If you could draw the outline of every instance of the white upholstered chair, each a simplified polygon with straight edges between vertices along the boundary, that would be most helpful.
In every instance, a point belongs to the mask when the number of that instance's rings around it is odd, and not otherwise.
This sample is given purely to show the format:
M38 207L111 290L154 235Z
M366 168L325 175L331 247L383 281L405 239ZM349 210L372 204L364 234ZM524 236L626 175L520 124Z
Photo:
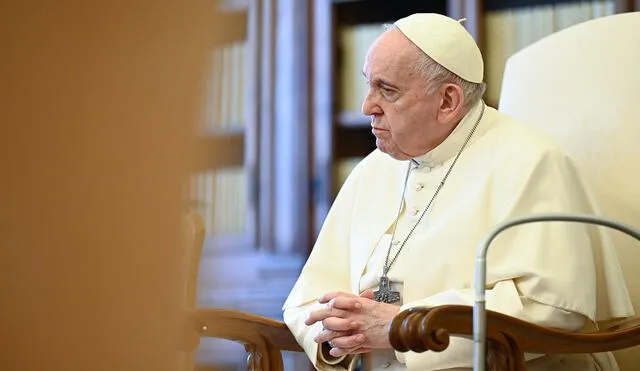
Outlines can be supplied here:
M503 112L543 130L568 151L585 174L602 208L603 216L626 223L637 228L640 224L640 11L606 17L579 24L552 35L518 52L509 59L506 66L499 108ZM619 254L636 313L640 309L640 243L620 233L612 233ZM622 370L637 370L640 364L640 348L630 348L615 353Z

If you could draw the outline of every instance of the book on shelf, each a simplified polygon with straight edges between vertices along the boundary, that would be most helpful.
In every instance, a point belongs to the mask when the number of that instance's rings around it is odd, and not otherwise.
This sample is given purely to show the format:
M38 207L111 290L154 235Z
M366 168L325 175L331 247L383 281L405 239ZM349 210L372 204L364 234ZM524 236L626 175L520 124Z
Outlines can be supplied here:
M383 33L384 28L382 23L374 23L372 24L346 25L339 28L338 33L340 56L337 74L338 78L337 83L339 91L338 94L339 98L338 107L339 112L360 112L363 99L365 98L368 88L366 80L362 73L365 57L369 47L377 37Z
M208 77L209 82L205 96L206 101L202 126L202 131L207 134L216 133L236 134L243 129L245 120L245 111L248 49L246 40L240 40L218 46L212 52L210 73ZM202 215L207 233L215 235L239 235L244 234L247 205L247 180L244 167L236 167L207 170L194 175L191 180L190 195L195 211Z
M592 2L572 2L568 3L554 4L554 31L562 30L576 24L581 23L596 18L594 15Z
M248 209L246 193L246 174L243 168L229 168L225 169L209 170L193 175L190 184L190 194L193 210L202 216L207 234L223 236L232 235L242 235L245 229L246 221L246 210Z
M487 85L487 89L485 93L485 99L488 104L495 106L499 100L500 88L502 84L502 78L504 70L504 65L506 61L516 48L516 26L512 10L504 10L487 12L484 18L485 26L485 38L483 55L485 63L485 81Z
M577 24L593 19L614 14L614 1L584 1L582 2L566 2L549 5L543 5L523 7L486 12L484 18L485 39L483 52L485 61L485 80L488 85L485 100L492 105L498 105L505 64L509 57L520 50L553 33Z
M219 46L212 51L212 64L206 96L205 117L203 124L204 131L225 131L237 129L243 127L245 119L246 83L248 55L247 41L242 40Z

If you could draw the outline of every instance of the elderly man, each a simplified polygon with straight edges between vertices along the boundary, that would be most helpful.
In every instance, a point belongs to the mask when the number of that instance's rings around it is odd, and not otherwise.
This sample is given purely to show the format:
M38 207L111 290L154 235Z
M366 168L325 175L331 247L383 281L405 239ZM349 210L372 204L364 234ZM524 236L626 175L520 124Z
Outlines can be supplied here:
M348 177L332 207L313 250L283 308L285 321L318 370L353 370L360 354L369 353L373 369L402 370L468 369L472 363L472 342L469 338L455 337L445 352L407 353L394 352L388 341L389 323L399 311L412 307L472 303L475 247L484 235L498 223L514 217L543 212L597 213L596 209L574 165L558 146L537 131L500 113L484 104L483 61L476 43L459 22L438 14L415 14L395 22L370 47L362 70L369 87L361 110L370 117L378 149L361 161ZM488 255L487 307L540 325L577 331L609 318L628 316L633 312L616 256L606 237L594 227L564 223L540 223L515 228L498 237ZM618 369L611 354L591 355L528 355L530 370L611 370Z

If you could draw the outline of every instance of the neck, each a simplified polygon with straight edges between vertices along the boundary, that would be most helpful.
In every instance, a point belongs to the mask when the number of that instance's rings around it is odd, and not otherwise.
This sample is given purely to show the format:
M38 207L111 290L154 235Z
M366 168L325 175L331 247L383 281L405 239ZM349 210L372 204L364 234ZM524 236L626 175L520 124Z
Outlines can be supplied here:
M449 137L462 121L466 115L470 112L470 109L462 109L459 113L454 116L449 122L441 124L443 129L440 135L436 136L432 142L427 146L421 150L419 154L412 156L413 158L423 156L437 147L442 143Z
M459 114L438 137L439 139L423 151L423 154L418 156L412 156L417 162L431 166L436 166L446 161L454 156L462 145L468 135L474 128L479 121L484 110L484 103L481 101L469 109L466 109Z

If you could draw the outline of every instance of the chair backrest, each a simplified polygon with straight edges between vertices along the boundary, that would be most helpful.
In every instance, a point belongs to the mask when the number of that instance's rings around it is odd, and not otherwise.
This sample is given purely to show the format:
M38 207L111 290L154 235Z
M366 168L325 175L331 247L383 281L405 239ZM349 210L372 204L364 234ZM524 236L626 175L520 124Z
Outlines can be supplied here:
M604 216L638 227L640 223L640 12L615 15L582 23L549 36L513 55L507 62L499 107L501 111L541 129L562 145L578 163L588 180L599 202ZM640 249L636 241L621 234L611 233L617 248L635 309L640 311ZM640 362L640 349L632 348L615 353L621 370L635 370Z

